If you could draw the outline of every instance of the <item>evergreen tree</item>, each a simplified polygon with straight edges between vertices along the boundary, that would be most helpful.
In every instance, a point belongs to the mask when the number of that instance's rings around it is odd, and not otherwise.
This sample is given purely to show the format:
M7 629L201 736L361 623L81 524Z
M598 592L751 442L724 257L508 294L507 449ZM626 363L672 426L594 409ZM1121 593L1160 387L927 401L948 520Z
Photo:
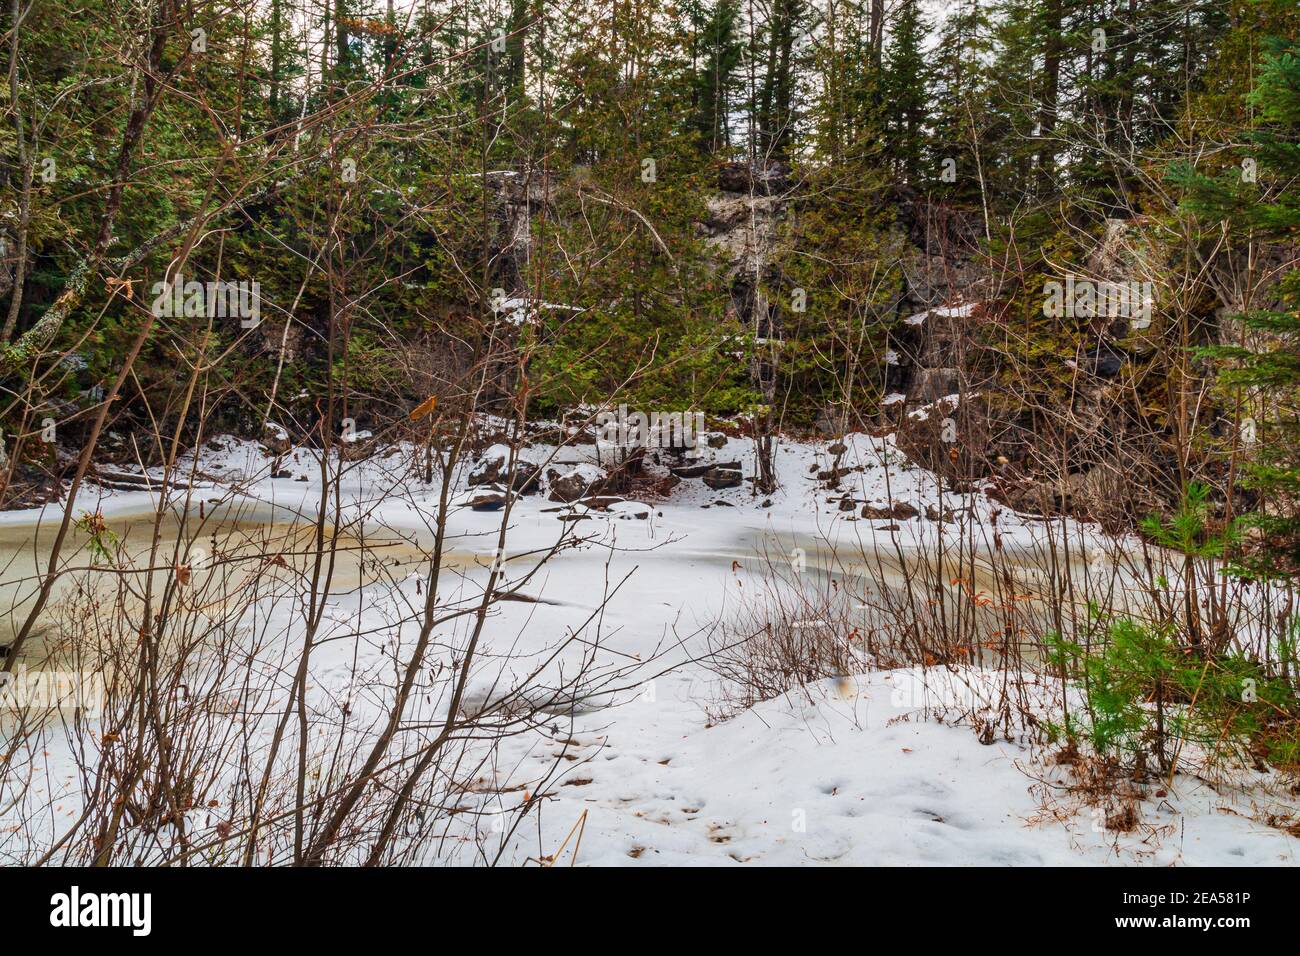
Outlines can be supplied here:
M547 289L547 299L577 308L578 315L557 314L542 323L541 352L531 371L541 383L541 397L548 407L563 409L617 395L634 402L716 409L733 400L738 370L719 345L726 334L720 320L726 298L695 231L704 217L705 165L690 107L697 88L690 61L689 37L678 31L657 2L619 0L603 10L578 9L567 27L573 44L557 99L572 105L559 120L568 138L553 161L574 172L557 194L555 215L548 239L559 252L536 266L528 286Z
M1244 389L1249 413L1244 434L1250 452L1258 452L1248 464L1245 484L1259 495L1260 507L1248 518L1264 535L1264 547L1246 562L1248 570L1270 576L1300 576L1300 269L1291 269L1268 294L1272 307L1254 309L1238 317L1246 329L1257 334L1255 345L1220 346L1206 351L1224 363L1220 379L1230 390ZM1182 168L1174 176L1189 187L1187 207L1213 227L1222 223L1232 244L1273 240L1293 243L1300 234L1300 82L1300 44L1293 38L1270 38L1249 101L1257 115L1238 154L1239 163L1214 178Z
M817 73L817 94L809 111L808 124L812 158L816 163L836 167L855 167L868 154L879 164L882 151L880 132L882 125L879 91L880 70L872 51L870 40L871 24L862 5L850 2L828 4L827 13L815 33L808 33L805 45L813 47L811 58Z
M743 44L739 35L740 9L738 0L716 0L712 4L691 0L684 6L692 25L691 64L692 86L692 126L699 138L701 148L709 152L716 152L730 145L730 112L736 80L735 74L743 55Z
M761 84L755 92L756 101L751 108L754 112L758 155L763 158L785 159L789 154L796 132L796 122L794 90L797 82L798 62L801 51L799 40L808 34L808 12L805 0L775 0L765 27L765 48Z
M988 107L987 69L991 48L990 23L978 0L969 0L950 14L941 31L935 55L933 136L925 170L927 177L949 201L978 206L984 197L980 185L985 166L996 156L991 118Z
M1041 29L1041 0L1006 0L994 13L994 55L988 73L991 128L996 133L986 145L989 162L986 167L995 194L1023 208L1044 192L1044 178L1037 174L1040 130L1042 52L1046 48Z
M904 0L897 13L887 47L880 87L884 103L886 151L897 177L904 182L914 185L921 181L927 123L929 115L931 72L922 48L923 39L930 28L921 13L919 0Z

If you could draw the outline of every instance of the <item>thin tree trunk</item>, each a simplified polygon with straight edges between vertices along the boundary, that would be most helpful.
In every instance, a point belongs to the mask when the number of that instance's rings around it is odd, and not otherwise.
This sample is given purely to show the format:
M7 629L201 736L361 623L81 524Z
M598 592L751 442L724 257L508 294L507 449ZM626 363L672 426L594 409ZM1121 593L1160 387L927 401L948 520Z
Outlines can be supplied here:
M1044 182L1050 184L1055 168L1056 150L1052 140L1057 121L1060 69L1063 44L1061 33L1063 13L1060 0L1046 0L1044 28L1044 60L1039 118L1039 128L1040 144L1038 157L1039 173Z
M0 334L0 343L8 343L14 334L21 311L26 278L27 240L29 232L34 159L28 148L18 85L18 71L21 13L19 0L11 0L10 8L11 38L8 77L10 101L16 136L16 149L22 180L19 196L19 213L15 245L15 264L9 311Z

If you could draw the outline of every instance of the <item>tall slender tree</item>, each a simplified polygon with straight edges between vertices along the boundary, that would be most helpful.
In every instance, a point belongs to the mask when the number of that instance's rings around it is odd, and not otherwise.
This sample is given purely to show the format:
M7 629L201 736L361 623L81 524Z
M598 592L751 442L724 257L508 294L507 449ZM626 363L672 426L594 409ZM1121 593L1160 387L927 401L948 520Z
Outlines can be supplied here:
M903 0L894 20L880 83L884 101L888 106L885 125L886 151L897 177L908 184L916 184L922 177L922 161L926 151L927 128L931 98L931 70L922 48L925 36L930 28L922 14L919 0Z

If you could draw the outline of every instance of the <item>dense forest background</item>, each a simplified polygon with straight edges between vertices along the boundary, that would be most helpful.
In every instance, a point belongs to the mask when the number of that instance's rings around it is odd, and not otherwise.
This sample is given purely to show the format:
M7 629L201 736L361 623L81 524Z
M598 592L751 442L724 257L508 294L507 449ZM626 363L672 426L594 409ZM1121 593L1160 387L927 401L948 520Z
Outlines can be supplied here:
M643 408L698 409L754 434L759 454L779 432L912 426L902 410L948 394L962 395L957 442L913 428L910 451L956 482L999 476L1016 507L1069 510L1123 526L1200 501L1220 528L1251 515L1251 546L1240 551L1253 573L1292 574L1299 563L1297 385L1300 74L1296 6L1287 0L862 0L417 1L265 0L238 2L12 0L4 12L0 302L5 505L50 492L85 451L146 463L223 431L328 445L344 426L396 439L415 427L407 413L434 394L443 406L553 419L621 400ZM1151 318L1044 314L1046 284L1071 276L1150 285ZM157 313L157 290L177 281L258 283L260 320Z

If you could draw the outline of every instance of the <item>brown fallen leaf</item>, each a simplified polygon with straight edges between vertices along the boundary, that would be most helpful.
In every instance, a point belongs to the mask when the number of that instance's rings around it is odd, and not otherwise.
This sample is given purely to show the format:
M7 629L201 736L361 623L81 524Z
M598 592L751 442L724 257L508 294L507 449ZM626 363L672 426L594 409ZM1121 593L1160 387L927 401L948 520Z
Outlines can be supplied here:
M417 421L429 415L437 406L437 399L436 395L431 395L423 402L409 413L409 419L412 421Z

